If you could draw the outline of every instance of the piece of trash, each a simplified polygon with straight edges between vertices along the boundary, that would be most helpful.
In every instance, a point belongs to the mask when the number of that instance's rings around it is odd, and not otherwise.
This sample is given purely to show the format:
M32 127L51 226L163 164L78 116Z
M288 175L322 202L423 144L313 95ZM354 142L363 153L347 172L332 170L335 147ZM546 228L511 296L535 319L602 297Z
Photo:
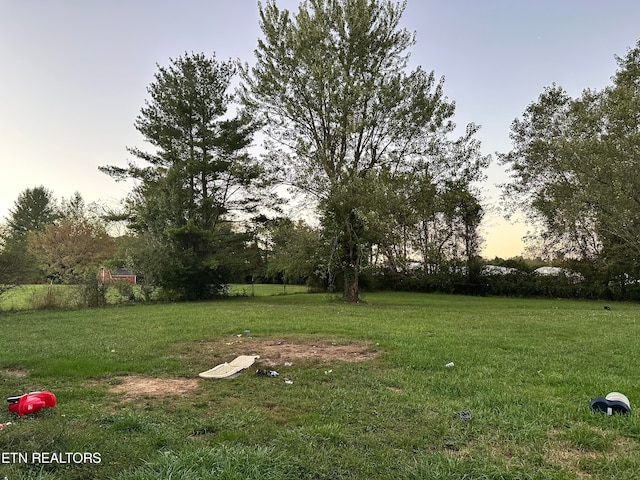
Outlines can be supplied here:
M223 378L227 379L236 378L241 372L243 370L253 365L256 359L260 358L259 355L242 355L237 357L229 363L220 364L209 370L199 373L199 377L211 379L221 379Z
M245 336L249 336L250 332L250 330L244 330L244 332L243 332Z
M285 384L290 385L292 385L294 382L292 380L286 379L284 380Z
M46 391L40 392L33 392L19 396L10 397L6 400L9 402L8 409L9 411L17 414L21 417L26 414L31 414L48 407L54 407L56 403L56 398L53 393Z
M241 338L242 336L242 334L237 334L236 337Z
M208 429L207 428L203 428L203 429L196 430L189 434L188 437L199 437L209 435L214 435L217 433L216 430Z
M271 370L264 370L259 368L256 372L256 375L260 376L277 377L279 376L279 373L277 371Z
M446 364L445 367L449 368L454 366L454 362L450 362Z
M8 426L12 425L12 422L6 422L4 423L0 423L0 430L1 430Z
M591 410L601 412L611 416L617 414L630 414L631 412L629 399L624 394L617 392L611 392L605 398L599 397L593 398L590 403Z
M324 371L324 374L327 375L333 372L333 370L332 369Z
M285 367L289 367L293 365L292 362L285 362L284 365Z
M455 414L456 416L465 421L467 421L471 420L472 416L470 412L462 411L459 411L455 412Z

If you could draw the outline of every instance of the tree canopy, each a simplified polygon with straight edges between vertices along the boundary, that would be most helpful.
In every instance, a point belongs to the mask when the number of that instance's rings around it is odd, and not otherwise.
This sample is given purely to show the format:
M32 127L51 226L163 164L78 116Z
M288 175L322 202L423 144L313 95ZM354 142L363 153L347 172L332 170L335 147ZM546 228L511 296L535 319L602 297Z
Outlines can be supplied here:
M252 214L265 198L257 191L264 186L265 172L247 152L255 127L250 118L240 115L230 117L229 112L232 95L228 90L236 69L232 61L220 61L202 54L187 54L171 61L168 67L159 66L148 91L150 95L135 122L136 128L153 148L149 151L130 147L129 152L144 163L141 167L132 161L127 168L111 166L100 169L117 179L132 178L138 182L128 200L125 215L129 226L137 236L130 261L150 280L181 298L207 298L216 293L226 281L226 263L233 258L224 255L232 242L241 250L245 238L229 224L235 213Z
M528 106L521 118L514 120L511 130L513 149L500 158L510 168L512 181L505 186L504 195L512 204L525 205L529 216L542 226L542 242L547 254L599 260L630 273L640 273L640 160L640 42L623 58L617 57L619 67L612 79L612 84L600 91L586 90L577 98L571 98L558 84L547 87L535 102Z
M56 203L51 191L42 186L32 188L28 188L21 192L14 203L14 207L9 212L9 217L7 218L8 236L14 238L23 237L30 232L38 231L42 231L46 225L50 224L59 216Z
M259 4L260 24L263 34L256 50L256 63L241 72L244 83L242 98L249 113L263 123L268 138L269 158L282 174L282 180L317 200L325 233L334 238L336 265L343 275L344 297L358 302L358 278L365 254L377 233L376 219L379 215L371 194L372 185L383 187L383 180L410 170L412 166L428 158L436 164L451 143L444 140L453 130L454 103L447 100L443 91L444 78L437 80L434 73L419 68L407 73L408 49L415 44L415 35L398 26L406 5L383 1L355 0L309 0L301 3L296 14L278 8L274 1ZM387 186L384 194L393 194Z
M77 283L87 276L92 277L100 265L111 258L115 252L115 241L108 233L104 221L87 207L84 200L78 192L67 201L63 201L56 220L46 225L42 231L32 232L27 238L29 249L36 257L43 272L49 279L67 283Z
M41 280L41 273L38 260L28 248L27 237L31 234L41 232L59 217L58 207L51 191L43 186L24 189L18 196L12 209L10 209L5 228L2 234L2 249L0 253L0 283L26 283Z

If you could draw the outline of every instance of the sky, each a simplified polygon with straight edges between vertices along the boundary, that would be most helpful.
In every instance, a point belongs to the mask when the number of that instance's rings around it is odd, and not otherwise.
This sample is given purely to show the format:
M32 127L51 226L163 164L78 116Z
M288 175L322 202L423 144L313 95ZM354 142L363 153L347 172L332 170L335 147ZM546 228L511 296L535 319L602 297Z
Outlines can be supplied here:
M146 145L133 126L158 66L188 52L215 54L219 60L238 59L252 65L259 32L257 0L0 0L0 222L6 218L20 192L43 184L57 199L68 198L78 190L86 201L117 207L132 185L117 182L97 170L100 165L126 166L129 157L125 147ZM610 84L617 67L614 55L623 56L640 38L640 2L633 0L408 0L401 26L415 32L418 40L411 50L410 69L419 66L445 78L445 94L456 103L455 121L462 130L470 121L482 126L478 135L484 154L495 156L482 189L487 211L482 229L485 240L483 256L509 258L523 253L522 238L530 228L523 220L507 222L499 212L499 184L508 181L508 175L495 158L496 153L510 151L509 126L545 88L555 82L575 98L586 88L601 89ZM299 0L277 0L279 6L296 12Z

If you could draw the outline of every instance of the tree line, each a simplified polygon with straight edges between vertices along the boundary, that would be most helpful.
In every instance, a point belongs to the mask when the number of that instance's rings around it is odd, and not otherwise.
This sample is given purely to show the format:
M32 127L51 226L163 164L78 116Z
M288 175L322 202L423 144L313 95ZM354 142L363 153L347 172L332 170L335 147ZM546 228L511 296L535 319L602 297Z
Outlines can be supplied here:
M426 290L428 285L451 288L451 285L487 285L480 277L482 237L478 231L484 212L479 187L491 156L483 155L476 135L479 127L471 123L458 135L454 121L455 103L445 96L444 78L419 68L407 70L415 35L399 26L406 4L370 0L303 0L296 14L277 7L275 0L258 4L261 32L252 66L202 53L187 53L158 68L134 125L149 146L128 148L131 157L126 168L114 164L99 168L116 180L134 180L133 189L119 211L97 216L88 211L79 194L60 208L48 210L52 195L43 186L24 191L11 212L2 236L1 283L15 283L20 270L7 264L24 260L24 270L68 282L101 264L127 266L168 297L187 300L213 298L223 292L227 283L251 279L260 281L307 282L317 288L339 292L347 301L358 302L362 286L412 285ZM504 201L525 210L541 229L540 253L558 262L570 262L599 274L589 276L607 286L611 278L640 278L638 186L640 44L619 61L613 85L600 92L585 91L579 99L570 99L558 85L549 87L511 126L512 150L498 157L510 169L512 181L504 186ZM303 215L290 209L280 193L285 186L289 195L305 198L308 217L314 220L295 220ZM81 245L74 235L90 238L95 251L84 250L82 261L64 251ZM107 222L124 222L128 233L118 238L108 236ZM263 140L263 153L255 154L252 147L258 134ZM449 276L448 287L431 279ZM32 224L19 225L30 210Z
M619 67L612 77L612 84L600 90L585 89L578 98L571 98L561 86L554 84L544 89L539 98L527 107L521 118L514 120L511 127L512 150L500 156L500 160L511 171L511 181L503 186L504 198L511 207L524 208L531 222L540 228L535 239L540 255L582 262L585 273L601 283L613 282L637 286L640 270L640 41L622 57L615 56Z

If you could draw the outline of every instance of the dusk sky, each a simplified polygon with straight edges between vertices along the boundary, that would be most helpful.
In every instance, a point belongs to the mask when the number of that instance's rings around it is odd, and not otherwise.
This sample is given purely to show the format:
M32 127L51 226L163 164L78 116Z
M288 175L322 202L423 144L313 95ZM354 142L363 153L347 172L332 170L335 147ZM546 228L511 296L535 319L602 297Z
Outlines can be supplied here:
M133 123L147 96L146 89L159 65L188 52L215 53L219 61L232 58L253 64L253 52L260 34L256 0L0 0L0 213L3 221L21 191L43 184L59 200L79 191L87 201L115 205L129 193L130 185L117 183L97 170L99 165L127 165L126 146L145 146ZM479 135L485 155L510 150L509 125L549 85L555 82L576 97L585 88L600 89L609 84L617 66L613 55L624 56L640 37L640 1L630 0L409 0L402 25L417 34L417 43L412 50L410 69L419 65L445 78L445 93L457 104L455 121L462 130L469 121L482 125ZM494 157L484 189L488 211L483 229L486 240L484 257L519 255L527 225L506 223L497 210L498 185L508 179ZM298 0L278 0L279 7L297 10Z

